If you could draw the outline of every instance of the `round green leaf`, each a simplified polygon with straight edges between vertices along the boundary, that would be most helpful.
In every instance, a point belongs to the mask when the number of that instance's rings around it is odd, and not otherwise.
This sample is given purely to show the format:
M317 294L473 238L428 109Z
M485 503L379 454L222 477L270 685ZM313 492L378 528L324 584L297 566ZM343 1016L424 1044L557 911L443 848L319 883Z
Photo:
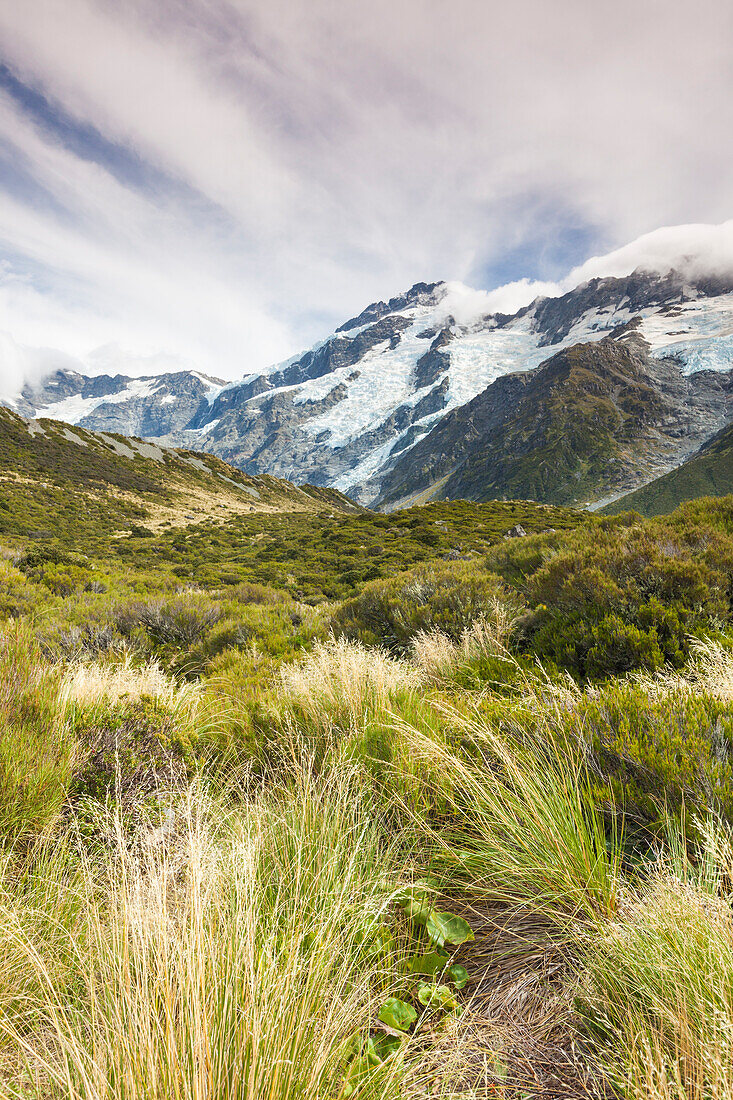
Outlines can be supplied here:
M469 924L462 918L449 913L432 910L429 914L426 923L426 928L429 938L436 946L441 947L447 943L458 945L475 938Z
M425 975L432 976L444 969L447 964L448 958L447 954L439 952L431 952L423 955L415 955L408 960L407 969L412 973L418 975Z
M417 1012L412 1006L392 996L381 1007L378 1014L379 1020L388 1026L404 1032L417 1020Z
M455 984L456 988L461 989L465 987L469 976L466 968L458 964L453 964L448 971L448 975L451 981Z
M458 1007L458 1003L453 993L447 985L437 985L429 983L421 983L418 988L417 996L420 1003L427 1007L436 1008L453 1009Z
M402 1042L402 1037L383 1034L374 1038L373 1043L375 1052L383 1062L398 1051Z

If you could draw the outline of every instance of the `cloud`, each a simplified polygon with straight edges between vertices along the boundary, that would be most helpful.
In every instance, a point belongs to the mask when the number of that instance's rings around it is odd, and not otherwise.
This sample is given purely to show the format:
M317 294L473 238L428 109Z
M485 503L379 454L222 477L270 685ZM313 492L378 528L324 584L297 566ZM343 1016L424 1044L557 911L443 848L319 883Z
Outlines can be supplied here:
M631 243L606 255L592 258L572 270L564 281L564 286L569 289L592 278L609 276L623 277L638 269L664 274L674 268L692 278L708 275L730 275L733 271L733 219L718 225L696 224L664 227L644 235Z
M54 349L25 347L17 343L9 333L0 331L0 361L2 368L0 375L0 401L14 401L26 381L42 377L60 369L75 370L83 369L83 364L69 356Z
M492 0L414 0L299 4L291 0L28 0L0 6L0 43L10 74L0 101L0 239L7 262L0 273L0 325L20 346L53 346L87 364L98 346L118 347L120 362L163 353L230 379L260 369L308 344L370 301L389 297L419 280L474 282L490 267L499 284L490 308L509 311L538 290L547 294L578 258L553 251L559 225L579 233L599 255L664 223L720 222L730 216L733 104L729 55L733 8L716 0L700 0L693 20L683 0L619 0L613 11L579 0L517 0L511 7ZM527 281L502 268L502 255L525 254ZM661 264L665 246L651 236L642 254ZM620 270L632 260L623 248L610 254Z
M439 311L442 316L452 316L459 326L467 326L481 318L493 313L513 314L539 297L546 296L557 296L564 292L558 283L542 282L525 278L504 285L490 291L473 289L457 281L450 281L447 285L447 292L440 302Z

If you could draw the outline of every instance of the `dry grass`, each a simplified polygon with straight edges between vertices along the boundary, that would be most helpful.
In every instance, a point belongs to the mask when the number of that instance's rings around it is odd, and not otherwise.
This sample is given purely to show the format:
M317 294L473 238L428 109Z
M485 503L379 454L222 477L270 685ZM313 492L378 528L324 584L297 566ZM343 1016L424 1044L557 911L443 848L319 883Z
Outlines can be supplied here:
M694 693L698 691L706 691L725 702L733 701L733 653L714 640L694 638L691 642L691 659L683 670L671 672L664 670L654 674L642 673L636 674L631 677L652 698L676 692Z
M733 654L714 641L695 639L692 646L693 659L688 667L687 675L694 685L707 691L726 702L733 700Z
M605 1066L609 1082L632 1100L731 1100L733 1096L733 920L729 894L733 873L733 838L728 827L713 819L699 823L701 843L691 859L681 834L670 835L668 849L661 855L647 883L628 890L617 916L585 954L584 1003L596 1048Z
M508 653L508 643L515 625L516 616L504 601L495 600L490 608L463 631L460 641L455 642L441 630L419 631L412 643L412 658L417 667L429 677L441 679L461 665L485 657L506 657Z
M318 725L331 715L345 717L353 726L361 722L368 711L385 707L396 693L419 689L424 679L418 670L378 649L370 649L357 642L331 638L325 642L316 644L311 652L299 661L282 667L280 671L280 692L283 699L295 704Z
M72 705L94 706L104 702L114 704L124 699L131 702L144 698L149 698L170 711L178 713L195 709L200 696L200 690L197 685L189 683L181 684L166 674L154 660L137 666L128 655L123 661L114 664L94 662L80 663L73 666L67 671L62 681L59 693L59 704L64 710Z
M193 788L179 812L175 828L151 846L130 846L117 824L118 841L101 867L84 860L76 888L84 906L65 931L74 955L73 993L41 938L29 936L23 906L0 903L3 940L34 980L30 996L5 1007L0 1026L24 1057L29 1095L37 1095L45 1080L49 1095L78 1100L324 1100L340 1093L346 1044L355 1030L368 1027L380 1002L394 990L401 962L392 948L376 948L396 871L391 852L368 819L352 778L343 773L317 782L304 773L293 786L248 799L245 808L234 815ZM373 1075L369 1095L374 1100L387 1100L398 1095L401 1059Z

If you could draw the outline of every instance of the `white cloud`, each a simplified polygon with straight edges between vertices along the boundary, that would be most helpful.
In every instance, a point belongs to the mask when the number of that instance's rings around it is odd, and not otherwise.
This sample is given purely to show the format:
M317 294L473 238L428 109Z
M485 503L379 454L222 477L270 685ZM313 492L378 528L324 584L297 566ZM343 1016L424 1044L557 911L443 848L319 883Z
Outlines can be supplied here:
M458 281L450 281L447 285L447 292L440 302L440 313L454 318L459 327L469 325L474 321L493 313L513 314L539 297L544 296L557 296L564 292L559 284L531 280L524 278L489 291L473 289Z
M0 361L2 368L0 375L0 401L12 401L17 397L25 382L31 379L38 378L59 369L76 370L83 369L83 364L69 356L54 349L25 347L17 343L9 333L0 331Z
M716 0L699 0L693 19L684 0L620 0L612 12L583 0L454 1L450 9L434 0L371 1L217 0L25 0L0 6L0 39L7 62L18 79L43 92L57 109L120 151L149 182L139 187L115 178L91 140L85 157L4 97L0 101L0 145L11 164L36 182L37 191L15 187L0 203L0 237L11 265L0 277L0 325L21 345L55 347L86 362L99 345L120 348L120 358L164 354L232 379L285 357L376 298L387 298L420 279L472 280L506 250L527 250L546 210L609 243L641 238L639 255L661 264L667 246L648 231L661 223L719 222L730 215L733 103L729 57L733 8ZM508 312L554 286L520 280L489 294L488 308ZM578 268L583 278L612 264L619 273L638 255L622 249Z
M733 219L718 225L696 224L664 227L644 235L629 244L603 256L592 258L572 270L563 284L568 289L596 277L623 277L638 269L660 273L675 269L693 278L706 275L730 275L733 271Z

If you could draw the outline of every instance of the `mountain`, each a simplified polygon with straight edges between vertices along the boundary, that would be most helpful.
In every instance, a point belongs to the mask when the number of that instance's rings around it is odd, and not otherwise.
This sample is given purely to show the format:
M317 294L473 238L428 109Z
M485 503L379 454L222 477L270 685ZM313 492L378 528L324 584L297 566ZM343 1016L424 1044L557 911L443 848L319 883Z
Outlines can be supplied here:
M408 497L467 493L479 499L521 490L579 504L628 490L675 465L727 422L727 373L733 364L733 278L689 278L674 270L662 275L639 271L623 278L593 279L557 298L541 298L511 315L481 310L477 293L449 283L418 283L402 296L373 303L309 351L227 386L192 372L141 379L112 378L92 379L61 372L19 396L15 408L26 415L56 416L92 430L115 430L215 454L252 476L263 473L335 487L363 503L378 506ZM630 365L603 341L633 321L641 363ZM567 385L561 382L556 355L579 344L586 348ZM616 408L614 392L594 395L594 386L614 390L614 371L620 371L625 394ZM573 418L561 415L568 389L575 403ZM622 418L625 434L617 446L608 440ZM593 444L594 416L600 417L602 439ZM535 386L526 376L540 366L543 372ZM561 432L569 433L558 467ZM527 472L535 461L542 467L535 478Z
M394 507L429 499L533 499L555 504L589 503L642 483L671 467L733 417L733 372L707 370L685 376L676 358L651 356L649 342L640 335L641 321L632 321L595 343L576 344L563 349L536 369L499 378L477 397L445 416L431 432L400 458L382 482L381 504Z
M150 534L205 521L255 513L294 513L339 512L350 514L362 511L336 490L296 485L267 475L251 478L212 455L172 449L138 439L104 433L95 433L50 419L26 420L8 409L0 408L0 534L5 539L63 540L64 544L86 549L97 542L136 534Z
M191 371L175 372L155 376L135 377L105 375L89 377L70 370L59 370L34 385L27 385L14 405L15 411L26 418L43 415L81 425L95 431L108 431L146 438L162 438L183 429L197 416L202 416L213 398L224 386L223 381Z
M628 510L636 510L647 517L669 513L683 502L705 496L716 497L728 495L733 491L733 423L719 432L681 465L638 490L622 497L603 509L604 513L613 514Z

